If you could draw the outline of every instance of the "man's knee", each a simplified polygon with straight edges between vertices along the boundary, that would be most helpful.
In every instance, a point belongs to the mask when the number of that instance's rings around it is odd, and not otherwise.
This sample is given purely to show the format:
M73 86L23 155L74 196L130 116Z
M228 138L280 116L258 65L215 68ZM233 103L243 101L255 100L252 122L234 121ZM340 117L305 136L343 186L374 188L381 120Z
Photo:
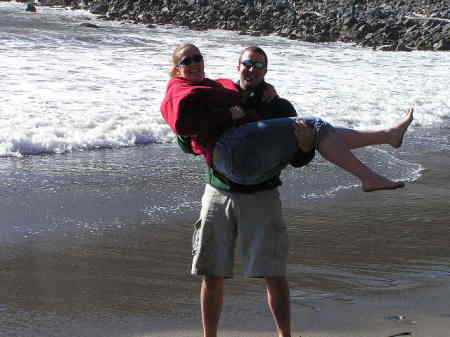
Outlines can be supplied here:
M204 276L203 279L203 285L210 291L214 291L219 290L223 288L224 280L224 278L223 277L211 276Z
M266 283L269 288L274 287L278 288L283 287L288 287L288 282L286 277L284 276L275 276L271 277L265 277Z

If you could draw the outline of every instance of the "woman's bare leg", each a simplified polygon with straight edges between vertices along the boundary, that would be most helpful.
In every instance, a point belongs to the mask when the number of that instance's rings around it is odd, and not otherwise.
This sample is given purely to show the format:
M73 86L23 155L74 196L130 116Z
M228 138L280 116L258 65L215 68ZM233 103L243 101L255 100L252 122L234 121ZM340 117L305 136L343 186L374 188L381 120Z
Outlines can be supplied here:
M394 189L404 187L404 183L390 180L377 174L361 162L350 150L371 145L388 144L395 148L401 147L404 135L413 119L413 114L414 110L409 108L406 117L399 123L391 128L378 131L359 131L342 128L336 128L336 133L330 133L320 142L318 150L325 159L337 165L360 179L362 183L362 189L367 192L385 189ZM298 120L296 122L295 132L299 148L305 152L311 150L313 146L313 130L308 127L304 121Z
M336 128L336 131L342 139L348 146L350 149L354 149L372 145L387 144L395 148L402 146L403 137L413 119L414 108L409 108L404 119L392 128L376 131L360 131L344 128Z
M342 139L338 133L330 133L319 143L319 152L325 159L337 165L343 169L357 177L361 180L363 191L368 192L385 189L394 189L404 187L404 183L392 181L384 177L377 174L365 165L357 158L353 154L346 143Z

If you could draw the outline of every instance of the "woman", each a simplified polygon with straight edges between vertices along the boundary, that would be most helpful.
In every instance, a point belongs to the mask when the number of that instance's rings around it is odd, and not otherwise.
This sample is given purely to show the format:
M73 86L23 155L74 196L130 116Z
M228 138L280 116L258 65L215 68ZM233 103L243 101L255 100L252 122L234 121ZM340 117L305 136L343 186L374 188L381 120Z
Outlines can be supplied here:
M194 152L205 156L208 165L218 171L230 180L243 185L257 184L279 173L289 162L299 149L306 152L313 147L319 151L324 158L356 176L361 180L363 190L367 192L383 189L392 189L403 187L405 183L392 181L375 173L356 158L349 149L378 144L388 144L394 147L400 147L404 135L413 118L413 110L410 109L406 118L393 128L384 130L363 132L346 129L336 129L321 119L285 118L261 121L257 111L243 111L240 107L240 91L231 80L221 79L215 81L205 78L203 57L198 48L190 43L175 49L172 59L173 65L166 95L161 106L161 111L164 118L176 134L191 138ZM250 66L267 66L261 62Z

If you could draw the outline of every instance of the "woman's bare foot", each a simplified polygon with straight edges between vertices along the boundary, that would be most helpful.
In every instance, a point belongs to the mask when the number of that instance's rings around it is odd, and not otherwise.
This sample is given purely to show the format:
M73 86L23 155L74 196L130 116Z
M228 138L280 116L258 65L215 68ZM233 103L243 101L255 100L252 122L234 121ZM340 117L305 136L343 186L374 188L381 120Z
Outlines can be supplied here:
M296 120L294 123L295 129L294 127L294 132L297 140L297 144L300 149L304 152L308 152L314 149L314 133L313 129L306 124L303 120Z
M403 121L402 121L396 126L388 130L388 144L395 148L399 148L402 144L403 139L404 135L412 121L413 121L413 116L414 110L413 108L409 108L407 114L407 115Z
M404 182L398 181L399 182L393 181L392 181L386 178L376 174L375 174L362 180L362 188L364 192L371 192L379 190L403 188L405 186Z

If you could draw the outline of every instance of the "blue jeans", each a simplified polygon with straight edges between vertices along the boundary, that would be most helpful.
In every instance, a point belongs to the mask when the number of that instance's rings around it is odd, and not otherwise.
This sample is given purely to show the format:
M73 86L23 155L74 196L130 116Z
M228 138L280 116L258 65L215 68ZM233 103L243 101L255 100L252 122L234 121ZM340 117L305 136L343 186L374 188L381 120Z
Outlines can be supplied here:
M293 158L295 153L299 150L294 132L294 126L295 120L304 120L306 124L314 129L314 146L316 150L324 136L335 129L330 124L318 118L284 118L265 120L246 124L226 130L219 138L215 146L213 160L213 168L233 182L243 185L254 185L262 183L280 174Z

